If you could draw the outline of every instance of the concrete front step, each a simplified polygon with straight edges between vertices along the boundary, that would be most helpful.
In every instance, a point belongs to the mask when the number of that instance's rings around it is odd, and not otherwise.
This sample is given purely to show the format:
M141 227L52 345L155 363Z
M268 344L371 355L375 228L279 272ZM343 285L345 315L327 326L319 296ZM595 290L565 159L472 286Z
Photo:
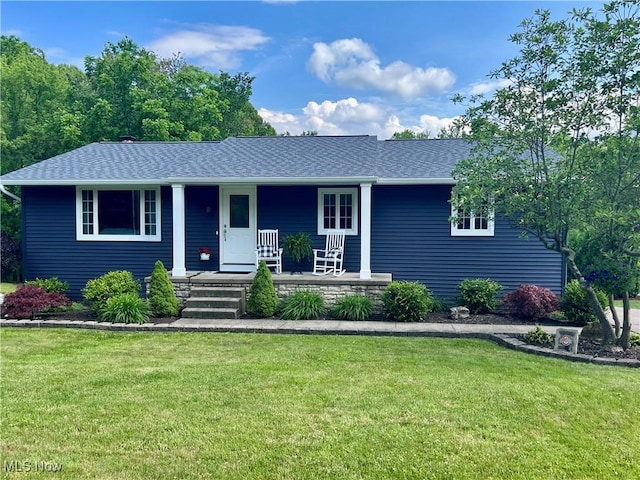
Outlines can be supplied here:
M186 302L186 308L233 308L240 309L242 304L242 298L210 297L191 297Z
M181 314L182 318L211 319L234 319L239 318L239 310L236 308L201 308L187 307L183 309Z
M238 298L244 298L245 292L244 288L224 287L193 287L190 292L190 297L215 297Z
M234 287L196 287L191 289L190 296L186 301L185 306L182 312L182 317L186 318L203 319L237 319L244 313L245 305L245 289Z

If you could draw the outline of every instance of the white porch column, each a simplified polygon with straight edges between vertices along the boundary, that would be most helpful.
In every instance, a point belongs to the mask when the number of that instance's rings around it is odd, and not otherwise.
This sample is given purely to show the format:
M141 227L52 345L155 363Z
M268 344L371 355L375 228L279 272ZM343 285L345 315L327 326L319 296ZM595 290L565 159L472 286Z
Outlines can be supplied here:
M186 277L185 256L185 229L186 231L185 211L184 184L174 184L172 187L172 205L173 227L173 265L171 273L173 277Z
M360 279L371 279L371 268L370 264L371 246L371 210L372 188L372 184L360 184L361 198L361 260Z

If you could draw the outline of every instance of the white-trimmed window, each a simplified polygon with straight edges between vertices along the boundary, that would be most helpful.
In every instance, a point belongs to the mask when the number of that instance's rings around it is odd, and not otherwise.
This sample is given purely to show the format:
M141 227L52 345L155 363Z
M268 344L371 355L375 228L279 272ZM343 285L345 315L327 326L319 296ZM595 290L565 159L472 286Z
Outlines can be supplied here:
M119 241L160 241L160 188L129 189L121 187L107 187L97 188L77 187L76 192L76 240Z
M344 229L347 235L357 235L358 231L358 198L357 189L353 188L320 188L318 191L318 235L326 235L328 230L337 229Z
M474 211L463 207L458 207L452 204L451 223L451 236L494 236L494 218L493 211L488 203L481 206Z

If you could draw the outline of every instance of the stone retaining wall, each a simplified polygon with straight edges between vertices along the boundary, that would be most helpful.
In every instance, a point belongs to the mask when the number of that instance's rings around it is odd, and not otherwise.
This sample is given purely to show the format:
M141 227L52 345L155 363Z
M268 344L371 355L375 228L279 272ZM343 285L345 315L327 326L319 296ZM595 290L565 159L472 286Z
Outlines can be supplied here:
M314 276L309 274L297 275L285 274L273 275L272 278L277 295L281 299L298 290L308 290L321 292L328 307L334 305L338 299L348 294L355 294L364 295L372 299L374 303L374 314L382 314L382 304L380 298L382 292L392 279L390 274L374 274L372 279L367 280L361 279L355 274L346 274L340 277L326 276ZM190 294L191 289L199 287L222 287L245 288L248 296L252 283L254 274L216 274L209 272L204 272L181 277L171 278L176 295L183 306ZM149 289L149 278L145 279L147 294Z

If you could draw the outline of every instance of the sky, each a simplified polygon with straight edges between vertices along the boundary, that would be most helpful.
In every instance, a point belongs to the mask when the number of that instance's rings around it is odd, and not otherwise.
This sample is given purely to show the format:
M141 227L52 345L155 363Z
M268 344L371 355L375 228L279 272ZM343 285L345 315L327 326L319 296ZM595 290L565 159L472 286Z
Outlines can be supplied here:
M99 56L107 42L116 43L125 36L163 58L179 53L190 63L214 72L246 72L255 77L251 102L262 117L280 133L296 135L312 129L322 135L375 135L382 139L390 138L394 132L406 129L436 135L466 108L451 101L453 95L490 94L502 85L489 77L490 72L518 53L517 46L509 42L509 36L517 31L522 20L533 16L536 9L549 9L555 19L564 18L571 9L589 7L598 11L603 3L594 1L439 1L318 2L287 0L174 2L170 1L42 2L3 0L0 5L0 30L3 35L14 35L44 51L48 62L71 64L83 68L84 56Z

